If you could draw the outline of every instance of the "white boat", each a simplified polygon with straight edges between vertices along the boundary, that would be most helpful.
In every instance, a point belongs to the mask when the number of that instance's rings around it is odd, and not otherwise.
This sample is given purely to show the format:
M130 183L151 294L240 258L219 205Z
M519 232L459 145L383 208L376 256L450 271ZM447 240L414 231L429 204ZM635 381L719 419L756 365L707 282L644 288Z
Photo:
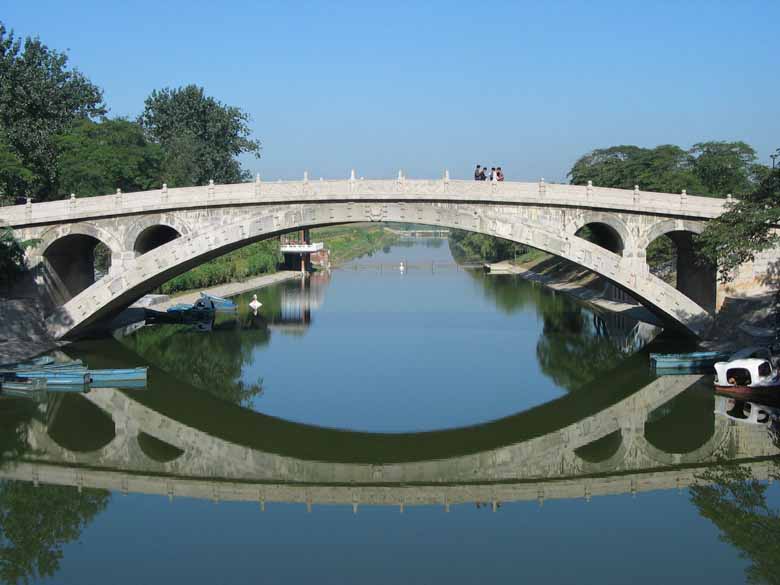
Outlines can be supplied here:
M716 396L714 413L738 422L759 425L764 425L768 426L780 418L780 409L770 406L754 402L741 400L724 396Z
M751 347L737 352L727 361L715 362L714 367L716 374L714 382L716 392L728 396L740 399L773 404L780 402L780 369L778 361L767 348Z

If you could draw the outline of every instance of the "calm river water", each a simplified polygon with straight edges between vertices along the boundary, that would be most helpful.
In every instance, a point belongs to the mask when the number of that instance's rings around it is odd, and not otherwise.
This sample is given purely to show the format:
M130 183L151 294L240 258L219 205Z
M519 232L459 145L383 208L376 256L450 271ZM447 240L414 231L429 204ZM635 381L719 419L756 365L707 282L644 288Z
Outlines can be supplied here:
M743 483L775 473L776 442L768 427L739 420L744 409L714 397L709 376L654 376L648 365L648 351L672 347L647 325L591 309L519 278L462 269L455 264L446 241L424 240L397 245L333 271L256 291L263 305L256 315L247 307L252 294L240 296L237 316L220 316L208 332L181 325L148 326L119 339L84 341L65 349L93 367L150 366L148 389L95 389L86 394L54 394L0 401L0 566L1 582L90 583L356 583L733 583L777 580L778 488L765 482Z

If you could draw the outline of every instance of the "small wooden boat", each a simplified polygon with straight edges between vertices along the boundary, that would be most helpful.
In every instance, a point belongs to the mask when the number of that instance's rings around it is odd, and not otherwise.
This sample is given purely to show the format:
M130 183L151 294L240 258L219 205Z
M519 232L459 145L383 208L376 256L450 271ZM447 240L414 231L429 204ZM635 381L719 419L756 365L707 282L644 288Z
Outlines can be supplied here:
M43 392L47 390L47 381L44 379L22 380L14 379L5 379L0 377L0 394L8 396L17 396L26 397L32 393Z
M216 311L237 311L237 305L232 301L228 299L216 296L205 292L200 293L201 298L211 302L213 306Z
M180 322L189 323L198 322L213 319L215 311L213 302L204 298L200 298L193 304L182 303L173 306L167 309L166 313L173 316L177 317Z
M707 370L712 367L715 363L728 357L728 353L716 351L703 351L697 352L667 354L651 353L650 357L651 365L656 369L689 370Z
M91 374L86 370L59 371L57 370L23 370L4 375L9 377L5 379L42 379L46 380L49 386L56 385L88 385L91 381Z
M149 370L145 367L137 367L139 368L119 369L107 369L89 370L93 384L100 383L140 381L145 382L147 379L147 372Z

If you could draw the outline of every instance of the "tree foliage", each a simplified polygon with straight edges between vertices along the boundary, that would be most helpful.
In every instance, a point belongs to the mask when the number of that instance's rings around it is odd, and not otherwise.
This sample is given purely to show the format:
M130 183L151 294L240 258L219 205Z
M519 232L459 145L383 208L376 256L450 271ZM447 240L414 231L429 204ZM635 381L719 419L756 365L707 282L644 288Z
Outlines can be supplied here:
M701 514L721 530L721 539L738 549L742 557L750 560L752 564L747 570L748 583L780 583L780 511L768 505L766 498L767 484L756 481L749 468L733 465L724 464L702 473L698 478L700 482L690 488L691 499Z
M251 153L259 157L260 142L250 138L249 116L239 108L225 105L212 97L206 96L204 89L195 85L189 85L181 88L156 90L145 100L145 109L139 120L150 139L161 145L165 154L164 167L166 179L171 186L184 186L205 184L210 180L222 183L238 182L247 178L236 157L243 153Z
M68 56L49 48L36 38L19 39L0 22L0 129L4 138L0 150L10 154L20 168L20 172L0 174L4 182L2 191L18 194L30 193L42 198L50 198L55 195L57 150L54 137L60 134L76 120L101 115L106 112L102 99L102 91L77 70L68 68Z
M58 569L62 554L62 546L79 538L82 531L93 518L105 508L110 497L107 491L99 490L84 490L80 493L75 487L49 486L35 486L27 482L0 482L0 576L5 583L27 583L53 576Z
M24 248L29 243L24 243L20 242L15 238L11 229L0 227L0 286L6 285L12 282L19 273L24 270L25 264Z
M778 244L778 236L772 229L780 223L780 169L775 169L768 173L756 190L743 196L738 202L731 204L725 213L707 223L705 230L697 239L701 254L719 267L721 279L725 282L732 278L735 270L743 263L754 260L756 254Z
M729 193L740 194L750 191L758 183L766 168L757 163L755 149L743 142L710 141L698 143L686 150L674 145L661 145L654 148L643 148L631 145L623 145L594 150L577 160L568 174L572 184L584 185L591 180L595 186L630 189L637 185L644 191L678 193L685 189L689 194L723 197Z
M107 195L118 188L126 192L146 190L160 185L162 151L159 146L148 141L142 129L138 124L122 119L108 119L98 122L80 120L71 127L68 132L55 138L55 143L59 151L58 169L60 193L74 193L80 196Z
M508 259L527 252L529 247L507 240L477 233L460 230L450 230L450 246L455 256L466 260L477 260L487 262L494 262Z

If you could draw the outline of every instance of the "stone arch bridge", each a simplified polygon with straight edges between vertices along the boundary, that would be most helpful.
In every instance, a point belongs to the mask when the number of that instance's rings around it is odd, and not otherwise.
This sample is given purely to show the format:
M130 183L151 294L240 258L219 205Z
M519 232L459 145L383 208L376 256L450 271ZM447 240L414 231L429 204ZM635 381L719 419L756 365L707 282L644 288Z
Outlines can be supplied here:
M687 452L670 452L656 446L645 436L648 424L666 415L664 409L702 378L696 375L658 377L638 391L580 419L563 423L547 421L535 436L471 453L387 462L328 461L296 457L235 442L158 412L119 390L96 389L78 398L89 402L111 421L115 433L101 444L84 451L59 444L52 430L60 413L58 400L44 405L45 420L34 419L28 428L29 453L21 460L0 468L0 479L8 479L177 496L231 500L299 502L309 504L353 504L410 505L571 498L687 487L703 467L723 461L758 463L762 478L771 470L765 460L775 457L778 451L765 426L736 422L714 414L712 431ZM615 437L618 441L595 457L587 455L587 448ZM160 458L148 449L150 439L168 446L171 456ZM217 413L233 419L237 410L223 407ZM424 443L430 439L423 432L414 439ZM467 435L480 428L462 430ZM349 445L349 433L341 438Z
M695 262L691 236L702 231L706 221L723 213L724 200L701 197L561 184L440 180L408 180L401 176L396 180L368 180L264 182L145 191L0 208L0 224L12 227L20 238L39 241L29 253L29 262L48 307L47 325L56 337L77 337L100 320L111 316L171 278L209 260L253 242L298 229L355 222L406 222L466 230L507 239L557 255L598 273L645 304L668 325L698 336L707 332L718 300L714 271ZM648 245L660 235L669 235L678 245L678 276L676 289L651 273L644 258ZM99 241L108 248L111 260L109 273L95 282L92 252ZM586 225L595 237L588 241L575 234ZM757 277L756 267L747 267L748 278Z

